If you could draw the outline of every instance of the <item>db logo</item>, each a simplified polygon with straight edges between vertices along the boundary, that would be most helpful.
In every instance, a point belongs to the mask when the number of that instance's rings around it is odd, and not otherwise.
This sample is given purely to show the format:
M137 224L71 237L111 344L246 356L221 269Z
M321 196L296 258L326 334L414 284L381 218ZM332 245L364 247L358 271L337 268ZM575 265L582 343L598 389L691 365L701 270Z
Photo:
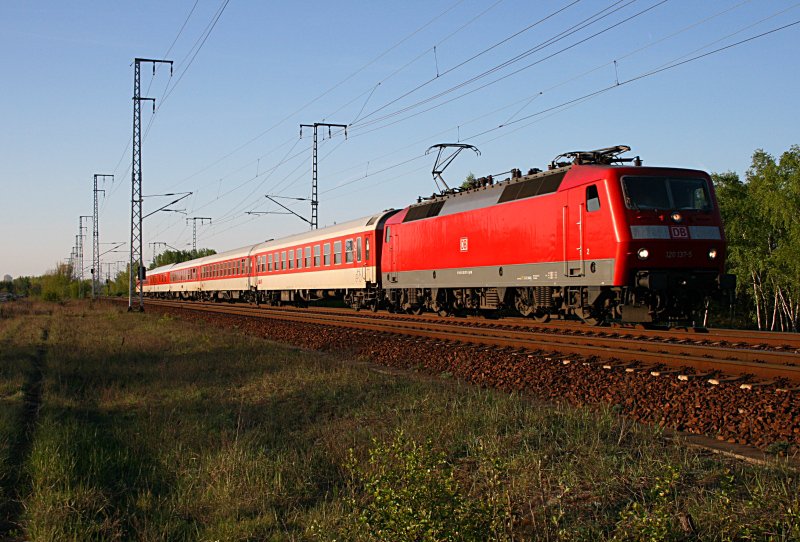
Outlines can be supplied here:
M670 226L670 234L671 238L676 239L689 239L689 232L687 226Z
M460 251L463 252L467 252L468 250L468 239L467 237L464 237L460 238Z

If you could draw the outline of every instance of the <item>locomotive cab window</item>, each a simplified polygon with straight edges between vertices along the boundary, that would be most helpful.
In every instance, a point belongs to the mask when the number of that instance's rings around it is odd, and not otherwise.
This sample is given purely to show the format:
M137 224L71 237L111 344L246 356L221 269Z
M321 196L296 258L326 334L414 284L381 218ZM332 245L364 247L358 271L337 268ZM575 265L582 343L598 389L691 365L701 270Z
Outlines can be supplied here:
M591 185L586 187L586 208L587 212L594 212L600 210L600 199L597 187L596 185Z
M631 209L644 210L686 210L709 211L712 207L707 183L704 179L692 178L675 178L655 176L627 176L622 178L622 184L625 197L626 206Z
M391 236L391 228L390 226L386 226L385 233L385 242L388 243L390 242Z

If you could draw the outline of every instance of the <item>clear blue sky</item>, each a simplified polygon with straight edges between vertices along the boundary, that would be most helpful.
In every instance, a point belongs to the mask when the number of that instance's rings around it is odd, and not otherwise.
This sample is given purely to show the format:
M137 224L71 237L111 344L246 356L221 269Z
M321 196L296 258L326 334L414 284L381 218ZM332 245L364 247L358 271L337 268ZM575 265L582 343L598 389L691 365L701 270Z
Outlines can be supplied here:
M325 225L404 205L434 191L428 145L459 140L479 146L482 156L462 154L444 176L457 186L470 171L480 175L544 166L558 153L627 143L646 163L744 173L756 148L778 155L800 141L797 58L800 24L631 83L631 78L800 20L800 4L786 0L622 0L541 1L505 0L434 0L399 2L264 2L249 0L189 0L122 2L3 2L0 6L0 188L0 275L38 275L67 258L78 234L78 216L92 214L92 175L113 172L116 181L104 183L100 228L102 243L129 240L133 57L171 58L176 71L143 69L142 90L158 100L155 118L148 103L143 108L143 126L151 125L143 145L143 194L192 191L194 195L175 206L188 214L160 213L144 221L144 240L187 249L193 238L185 216L212 217L212 225L198 226L198 246L220 251L305 230L306 223L287 215L247 216L246 211L279 210L264 194L310 197L311 132L299 136L299 123L327 122L351 124L347 140L335 132L320 145L320 225ZM103 257L104 262L128 261L127 246ZM166 198L147 198L146 213L170 201ZM303 215L310 215L309 203L285 201ZM616 84L623 83L589 99L563 104ZM205 41L204 36L222 5L224 10ZM87 268L91 257L91 236L85 238ZM147 263L154 252L145 245Z

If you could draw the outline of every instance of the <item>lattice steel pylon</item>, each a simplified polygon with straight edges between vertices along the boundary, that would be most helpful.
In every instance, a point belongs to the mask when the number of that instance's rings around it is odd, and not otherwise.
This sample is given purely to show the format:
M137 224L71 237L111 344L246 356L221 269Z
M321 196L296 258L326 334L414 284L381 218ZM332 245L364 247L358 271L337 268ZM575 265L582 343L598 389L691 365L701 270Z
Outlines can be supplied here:
M98 189L98 178L111 177L112 181L115 176L108 174L95 174L93 177L93 233L92 264L91 270L92 278L92 299L96 298L100 290L100 254L99 231L99 208L98 193L106 194L104 189Z
M313 128L312 176L312 190L311 203L312 209L310 225L313 230L318 228L318 136L318 127L327 127L330 135L331 133L330 128L344 128L345 139L347 136L347 125L327 123L323 123L305 124L300 124L300 134L302 138L302 128L305 127Z
M133 128L131 201L131 224L129 274L129 300L128 311L133 310L133 300L135 292L137 279L144 280L145 276L145 268L143 264L142 235L142 177L141 154L141 101L152 101L155 113L155 98L141 97L140 64L145 63L153 63L153 74L155 75L156 63L166 63L170 65L171 74L173 61L165 60L134 58ZM144 311L143 291L140 287L138 311Z
M84 246L85 248L84 239L84 233L85 227L82 220L92 218L92 215L79 215L79 234L80 238L79 255L79 266L80 264L79 273L79 297L82 297L83 293L84 267Z
M212 222L212 218L208 217L191 217L186 219L187 225L191 220L193 224L193 235L192 250L194 255L196 256L197 244L197 221L200 221L201 225L206 223L207 220L209 224Z

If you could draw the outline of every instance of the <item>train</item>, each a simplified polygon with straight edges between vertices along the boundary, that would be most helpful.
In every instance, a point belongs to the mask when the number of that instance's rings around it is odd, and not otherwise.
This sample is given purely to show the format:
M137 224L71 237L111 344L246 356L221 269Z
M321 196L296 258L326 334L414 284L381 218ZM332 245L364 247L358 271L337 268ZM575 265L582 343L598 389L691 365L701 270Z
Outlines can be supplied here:
M139 286L147 297L192 300L304 306L326 299L337 299L354 309L414 313L433 312L443 316L477 312L493 314L511 311L543 323L553 318L578 319L594 325L607 322L671 324L696 322L706 300L735 287L735 277L725 273L726 242L713 184L705 171L678 168L643 166L639 158L622 158L631 148L623 145L589 151L562 153L545 169L511 170L506 178L481 177L460 188L444 190L399 209L386 210L339 224L150 270Z

